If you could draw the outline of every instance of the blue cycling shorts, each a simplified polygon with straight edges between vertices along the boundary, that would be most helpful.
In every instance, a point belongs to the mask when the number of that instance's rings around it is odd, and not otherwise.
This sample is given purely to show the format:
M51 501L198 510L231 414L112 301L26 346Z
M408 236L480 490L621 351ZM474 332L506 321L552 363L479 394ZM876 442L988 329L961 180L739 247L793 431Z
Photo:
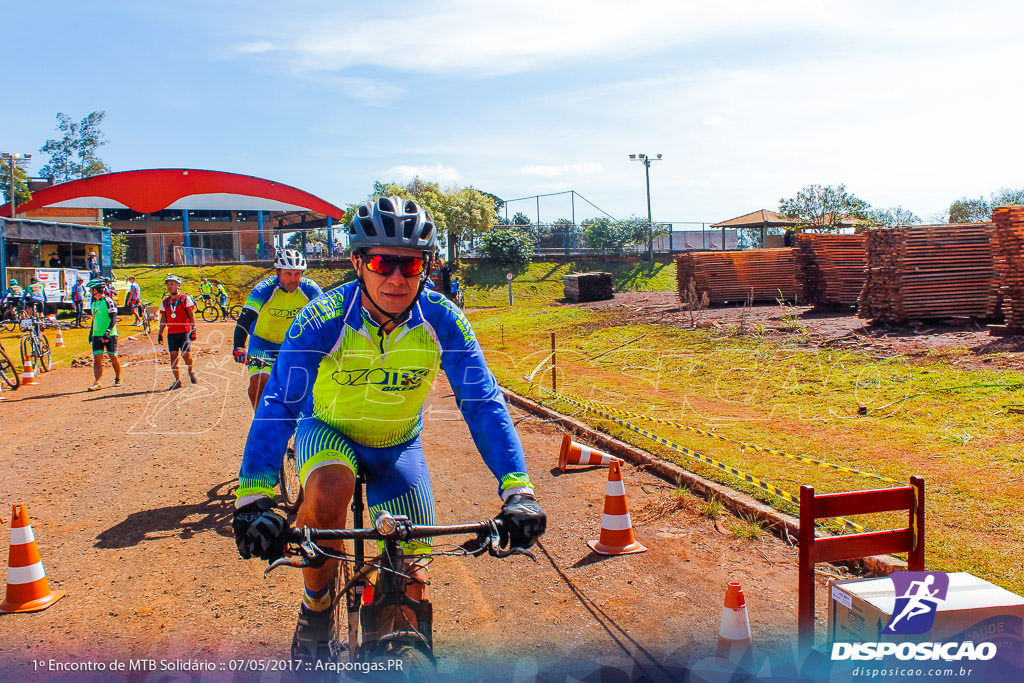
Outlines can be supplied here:
M431 483L419 434L403 444L382 448L373 448L352 442L330 426L315 418L303 417L298 422L294 445L300 480L304 487L310 473L323 466L341 465L364 477L366 500L370 510L368 526L380 510L385 509L392 514L407 516L414 525L435 525L435 511ZM403 545L405 554L421 554L430 552L430 539L417 539Z

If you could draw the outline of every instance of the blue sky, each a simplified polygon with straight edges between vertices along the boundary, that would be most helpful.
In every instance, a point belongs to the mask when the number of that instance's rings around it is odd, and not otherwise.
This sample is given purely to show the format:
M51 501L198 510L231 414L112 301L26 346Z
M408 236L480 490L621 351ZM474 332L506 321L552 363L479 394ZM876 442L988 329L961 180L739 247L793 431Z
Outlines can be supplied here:
M7 99L0 112L0 151L33 152L32 174L46 162L39 149L54 132L57 111L79 119L94 110L106 110L104 160L115 170L186 166L251 174L295 185L338 205L364 200L375 180L405 181L417 174L445 185L474 186L506 198L574 189L616 217L646 214L644 169L628 153L664 154L650 169L654 220L715 222L760 208L771 208L809 183L839 184L879 209L901 205L927 220L939 218L952 200L1024 185L1024 86L1024 42L1020 37L1024 5L1008 2L656 2L453 0L433 2L99 2L18 3L3 10L17 56L4 78ZM569 217L567 198L542 200L541 220ZM578 200L577 219L594 214ZM535 203L512 205L534 216Z

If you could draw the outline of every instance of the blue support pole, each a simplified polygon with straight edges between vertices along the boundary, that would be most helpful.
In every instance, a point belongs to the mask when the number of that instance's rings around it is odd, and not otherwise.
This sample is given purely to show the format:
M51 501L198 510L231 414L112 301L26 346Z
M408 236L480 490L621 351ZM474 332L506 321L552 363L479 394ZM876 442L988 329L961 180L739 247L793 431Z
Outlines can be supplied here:
M189 221L187 208L182 210L183 222L183 247L190 247Z
M333 253L334 240L333 239L333 226L332 219L329 215L326 219L327 223L327 245L328 249L327 258L330 259Z
M258 233L258 255L261 260L265 258L264 232L263 217L262 209L261 211L257 211Z

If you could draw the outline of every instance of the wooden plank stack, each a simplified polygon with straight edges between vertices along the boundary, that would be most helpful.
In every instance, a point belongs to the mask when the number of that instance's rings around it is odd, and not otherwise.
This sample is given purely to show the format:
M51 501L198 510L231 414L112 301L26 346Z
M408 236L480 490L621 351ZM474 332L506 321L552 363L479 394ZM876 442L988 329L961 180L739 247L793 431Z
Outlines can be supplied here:
M612 274L607 272L590 272L586 273L579 273L563 276L564 296L566 300L581 302L612 299L614 295Z
M955 317L987 318L994 315L997 304L999 275L996 269L993 223L947 224L874 229L866 233L867 273L859 304L858 317L886 322Z
M840 235L804 233L794 235L794 245L802 289L801 300L805 304L835 306L856 306L866 277L867 258L865 248L866 234Z
M795 299L799 290L796 259L793 248L779 248L717 252L692 252L679 255L676 259L678 290L681 298L685 298L690 282L694 282L698 295L704 292L708 294L710 303L743 303L749 298L753 301L775 301L780 297L790 301Z
M998 207L991 213L995 226L995 240L997 256L997 267L1001 276L1000 291L1007 329L1017 331L1024 330L1024 206Z

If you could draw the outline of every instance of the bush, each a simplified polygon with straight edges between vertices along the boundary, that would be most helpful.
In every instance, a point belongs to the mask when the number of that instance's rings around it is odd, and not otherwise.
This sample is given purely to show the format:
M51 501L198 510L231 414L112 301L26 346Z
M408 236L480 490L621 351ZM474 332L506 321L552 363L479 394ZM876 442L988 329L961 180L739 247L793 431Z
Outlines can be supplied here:
M512 226L502 226L493 229L481 237L481 248L486 257L495 263L519 268L525 266L531 262L535 247L530 235L525 231Z

